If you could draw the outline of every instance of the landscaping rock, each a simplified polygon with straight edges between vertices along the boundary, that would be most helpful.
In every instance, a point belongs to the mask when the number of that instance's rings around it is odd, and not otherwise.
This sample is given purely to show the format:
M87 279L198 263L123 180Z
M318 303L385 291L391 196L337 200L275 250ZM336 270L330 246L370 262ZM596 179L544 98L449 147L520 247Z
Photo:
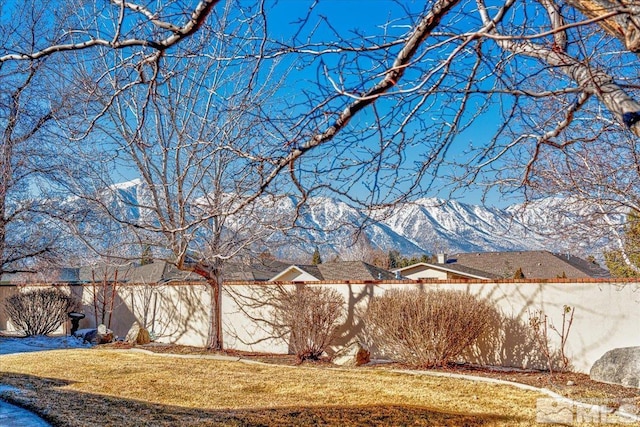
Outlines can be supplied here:
M609 351L596 361L590 371L590 375L591 379L596 381L613 384L619 384L628 387L640 388L640 347L616 348Z
M360 342L353 342L335 352L332 362L339 366L351 367L360 366L369 363L370 359L370 351L364 347Z
M75 337L82 338L84 342L88 342L92 344L103 344L113 342L115 338L113 331L109 330L105 325L99 325L98 328L88 329L80 329L74 333Z
M152 341L151 336L148 330L144 328L141 328L136 339L136 344L141 345L149 344Z
M136 321L135 320L127 333L125 337L125 341L130 344L135 344L136 342L137 337L140 330L140 324Z
M133 323L126 336L125 341L131 344L135 344L142 345L150 343L151 341L149 332L144 327L143 329L137 321Z
M79 338L80 338L85 342L91 343L96 339L97 333L97 329L95 328L88 328L86 329L78 329L73 335Z
M98 326L97 331L95 344L104 344L113 342L115 338L114 335L113 331L112 331L105 326L105 325L102 324Z

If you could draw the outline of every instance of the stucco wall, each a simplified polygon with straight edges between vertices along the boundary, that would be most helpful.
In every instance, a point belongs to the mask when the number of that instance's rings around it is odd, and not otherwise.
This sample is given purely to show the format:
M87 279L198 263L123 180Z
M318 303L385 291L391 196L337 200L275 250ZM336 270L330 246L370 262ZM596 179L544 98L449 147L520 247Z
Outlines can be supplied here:
M202 347L207 344L210 304L210 294L206 284L198 283L178 283L157 285L141 284L116 284L114 294L112 285L105 285L99 284L65 285L32 284L18 287L23 291L49 286L55 286L70 292L82 301L82 311L86 317L79 322L79 328L93 328L102 322L113 330L116 336L124 337L133 323L137 322L149 329L157 341ZM69 333L70 321L55 332L60 334ZM15 330L9 321L6 329L10 331Z
M579 283L560 280L541 283L528 280L499 282L407 281L388 283L309 284L309 286L326 286L334 288L344 296L347 314L341 329L342 342L347 342L360 332L358 313L374 295L379 295L390 289L440 289L461 290L493 301L503 315L494 335L484 338L481 347L469 356L480 362L513 366L534 366L541 360L530 339L529 319L537 310L542 310L554 325L561 327L563 306L567 305L575 308L575 316L565 349L576 371L588 372L593 363L608 350L621 347L640 346L640 284L632 282L595 281ZM175 283L163 285L119 285L116 289L111 325L116 334L123 338L134 320L142 323L156 335L156 341L196 346L206 346L209 327L210 294L206 284ZM271 330L263 320L269 320L270 306L264 303L266 293L280 286L291 288L301 284L230 283L224 286L222 298L224 343L225 347L241 350L288 353L288 346L283 340L273 339ZM96 323L93 301L94 289L91 285L64 286L83 299L86 318L81 321L80 327L94 327ZM550 337L557 343L557 336L550 330Z
M444 289L465 291L494 302L504 317L496 327L496 336L486 338L472 356L478 362L521 367L543 367L545 360L539 353L539 348L532 340L529 320L539 310L548 316L549 322L561 330L563 309L565 305L575 308L574 318L565 348L574 369L579 372L588 372L593 363L608 350L619 347L640 346L640 285L636 283L624 283L597 281L585 283L570 283L565 281L540 283L530 281L489 283L479 281L471 283L435 282L403 282L384 284L313 284L309 286L330 286L339 291L345 298L347 310L347 319L341 329L343 342L359 334L358 313L374 295L379 295L390 289L408 288L415 289ZM260 310L241 308L241 298L231 298L228 294L245 295L256 295L266 284L247 285L236 284L228 286L223 303L226 345L241 350L285 353L288 349L285 342L269 339L269 329L265 323L252 320L269 318L265 307ZM559 344L559 336L549 329L552 347L557 348Z

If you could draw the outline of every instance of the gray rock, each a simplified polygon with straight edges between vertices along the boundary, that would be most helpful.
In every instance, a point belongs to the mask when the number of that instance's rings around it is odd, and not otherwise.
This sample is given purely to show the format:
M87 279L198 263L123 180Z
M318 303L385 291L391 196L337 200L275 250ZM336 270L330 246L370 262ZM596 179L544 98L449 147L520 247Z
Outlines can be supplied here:
M74 335L75 336L82 339L84 343L85 342L94 342L96 338L98 332L96 328L88 328L84 329L80 329L75 332Z
M370 362L370 352L360 342L353 342L338 350L333 357L332 362L339 366L354 367L363 365Z
M616 348L609 351L596 361L590 371L590 378L596 381L613 384L619 384L628 387L640 388L640 347Z

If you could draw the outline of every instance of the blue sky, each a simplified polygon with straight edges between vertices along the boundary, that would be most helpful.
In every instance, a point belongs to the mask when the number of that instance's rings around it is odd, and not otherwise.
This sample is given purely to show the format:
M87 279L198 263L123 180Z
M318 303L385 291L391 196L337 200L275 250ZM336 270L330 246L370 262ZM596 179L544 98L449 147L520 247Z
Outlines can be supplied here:
M306 29L317 28L313 41L335 40L334 30L347 38L354 37L355 33L367 36L381 34L383 24L391 22L386 28L389 34L402 34L407 31L410 23L400 5L405 6L413 12L421 12L425 6L425 2L411 1L399 3L382 0L367 1L347 0L321 0L317 4L306 25ZM479 147L492 137L502 121L495 106L485 113L481 121L477 121L458 135L448 149L447 157L460 162L472 146ZM296 26L295 22L306 15L312 2L287 0L276 1L275 7L268 9L269 29L271 37L288 41ZM421 197L448 197L451 189L445 176L453 171L449 168L443 167L438 172L439 178L435 179L433 186L425 186L425 191L415 195ZM483 191L478 187L471 187L456 191L455 197L465 203L482 203ZM433 136L424 133L425 144L421 147L414 145L413 150L405 153L407 157L416 162L430 153L427 141ZM339 55L322 57L329 68L329 76L339 81ZM490 191L485 201L488 205L502 207L519 200L515 199L504 200L496 191ZM317 66L313 65L301 71L296 77L300 79L316 80ZM421 113L425 117L435 110L436 117L446 106L439 100L430 108L424 108ZM372 112L370 107L355 120L371 120ZM368 189L356 181L352 189L364 195ZM298 82L295 87L306 90L304 83ZM383 110L386 101L379 101L377 105ZM469 108L472 114L475 108L472 101ZM467 25L464 20L453 25ZM417 132L414 125L408 127ZM328 23L321 21L324 16ZM328 149L322 153L329 153ZM341 135L338 140L346 135ZM369 145L363 142L363 146ZM373 84L374 80L368 83Z
M381 191L379 200L386 201L384 190L373 186L370 176L376 172L374 167L346 182L347 174L339 175L328 173L327 165L345 166L350 159L370 155L372 162L380 162L380 182L383 186L396 176L401 181L411 180L412 168L424 161L437 150L448 121L452 119L469 66L475 58L472 48L456 58L452 68L443 74L448 81L442 92L424 97L427 101L413 120L399 133L394 133L405 114L422 100L417 95L404 104L391 97L377 100L375 108L368 107L353 120L351 125L325 147L311 152L300 168L310 171L315 167L327 172L326 181L345 179L339 187L366 198L367 190ZM269 37L290 44L303 44L305 36L315 29L311 42L333 42L337 34L357 46L370 36L389 34L388 41L409 30L416 19L431 3L422 1L354 0L266 0ZM285 64L296 66L282 91L291 115L301 115L312 109L319 100L331 98L336 95L329 78L353 93L362 92L376 83L388 68L399 46L373 53L370 57L345 54L302 57L294 53L286 57ZM443 151L448 161L463 164L472 158L470 150L485 147L505 120L505 110L513 100L508 97L477 95L471 97L463 117L469 126L456 134ZM483 57L482 74L472 90L490 91L501 76L506 76L502 87L525 83L541 84L544 89L566 85L566 80L532 60L504 58L494 42L486 40L482 47ZM460 45L460 40L443 41L449 36L436 34L422 46L420 62L411 66L401 84L413 84L427 74L430 66L437 67L454 48ZM447 185L451 176L458 174L461 170L443 163L440 168L430 166L421 187L412 197L447 197L452 187ZM461 2L455 11L445 17L444 24L438 31L450 31L457 34L479 25L474 2ZM539 103L551 105L549 117L543 117L541 128L536 130L536 122L527 116L538 105L533 102L521 101L518 117L537 132L553 127L562 115L562 107L556 108L552 105L559 96ZM570 49L592 59L607 62L607 52L601 53L593 46L605 38L595 35L593 43L578 36ZM528 26L521 31L531 33L545 28L536 26L545 19L538 9L523 17L523 8L540 8L537 4L518 4L520 19L527 19ZM466 203L479 203L484 195L482 188L475 186L467 188L463 187L453 195ZM319 110L332 121L351 98L337 96ZM99 6L104 13L96 25L108 35L109 12L114 13L112 6L105 2ZM519 199L504 199L493 189L485 200L489 205L502 207ZM306 134L327 128L320 115L307 123ZM382 160L368 151L387 143L391 144ZM115 179L131 179L136 176L122 166ZM383 117L380 133L370 126L374 120L374 113ZM290 39L299 27L299 21L307 16L308 20L294 43ZM527 153L514 151L515 162L526 163ZM9 15L5 13L19 3L9 2L0 16L5 22ZM496 142L503 145L510 143L509 135L501 135ZM483 106L483 101L488 103L478 120L471 117ZM392 196L408 186L402 182L390 192ZM310 91L314 101L305 103L304 91ZM489 181L493 173L490 167L483 172ZM531 82L525 81L538 73L540 81ZM511 178L517 178L518 168L511 168ZM515 135L522 130L517 123L512 130ZM563 101L570 105L573 95L567 95ZM486 0L488 4L499 5L501 0ZM221 11L226 2L222 2L215 7ZM513 25L511 31L520 32L518 25ZM124 73L137 74L124 66ZM440 48L425 51L440 42ZM396 115L384 115L393 108ZM414 18L408 17L407 11L414 14ZM256 6L248 0L244 4ZM580 27L568 31L579 32ZM426 88L437 76L427 82ZM504 166L501 160L495 166ZM58 6L54 1L49 7ZM312 3L316 7L309 12Z
M334 32L358 44L358 37L380 35L384 28L391 38L406 32L412 25L403 7L418 14L428 5L423 1L355 0L319 0L295 45L301 43L312 28L317 29L311 42L330 42L336 39ZM355 144L364 123L372 123L374 110L370 106L353 120L353 126L344 130L329 146L310 154L309 161L325 166L336 161L335 155L344 154L343 163L352 155L361 155L366 159L366 150L375 150L379 135L373 131L368 132ZM329 55L321 57L328 68L327 74L318 76L320 62L316 60L292 73L286 89L291 99L296 99L296 112L304 114L304 108L298 99L303 91L309 90L326 97L333 93L328 77L339 83L342 77L340 61L344 55ZM418 124L413 123L406 127L407 132L417 135L414 143L404 149L399 155L402 159L395 159L393 155L381 160L382 164L388 163L388 170L380 172L382 185L398 172L401 180L411 179L411 168L428 156L438 138L425 131L422 135ZM307 15L313 1L301 0L275 0L267 4L269 36L290 43L292 35L300 27L296 23ZM471 146L483 146L500 124L500 117L495 107L457 136L448 147L447 157L452 160L461 161ZM351 88L362 83L365 88L377 82L376 74L385 70L393 56L393 51L386 63L375 64L375 59L355 59L348 57L346 65L351 66L357 61L359 66L372 72L360 76L355 74L346 75L345 87ZM448 197L451 187L447 185L446 175L452 173L451 167L443 166L433 181L434 185L425 185L424 190L416 193L413 197ZM365 182L373 172L340 185L341 189L349 188L350 192L364 198L373 187ZM436 117L449 107L442 99L438 98L420 111L420 118L428 123L432 114ZM455 195L461 202L480 203L483 193L479 187L458 191ZM121 165L114 175L115 181L132 179L136 177L134 172ZM334 115L350 99L342 97L332 101L326 109ZM393 108L394 99L384 99L376 103L377 112L383 115L387 108ZM490 193L487 203L494 206L503 206L511 202L503 200L496 193ZM391 132L399 119L394 117L386 131ZM299 60L293 55L284 60L290 64ZM446 54L446 50L441 53L433 53L436 60ZM311 83L320 79L320 88L314 88ZM469 25L463 20L451 25ZM407 183L401 184L396 188L402 190ZM398 167L394 168L393 161L398 161ZM471 115L475 108L472 104L470 108ZM420 73L413 72L414 79ZM383 134L383 142L389 135Z

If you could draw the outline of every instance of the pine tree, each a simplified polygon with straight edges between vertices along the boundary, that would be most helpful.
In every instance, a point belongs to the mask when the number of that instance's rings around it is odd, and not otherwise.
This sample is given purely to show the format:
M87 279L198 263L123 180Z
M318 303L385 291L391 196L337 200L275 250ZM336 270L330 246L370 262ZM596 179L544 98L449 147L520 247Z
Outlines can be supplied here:
M400 266L401 259L401 255L399 251L394 250L390 251L389 251L388 255L389 261L389 268L392 269L399 268Z
M150 245L146 244L143 248L140 260L140 264L141 266L151 264L153 261L153 257Z
M640 216L636 213L630 213L627 217L627 221L624 232L623 241L623 250L604 251L604 255L606 266L609 270L612 277L636 277L640 276Z
M322 264L323 261L322 260L319 250L319 249L316 245L312 258L312 263L313 265L317 265Z

